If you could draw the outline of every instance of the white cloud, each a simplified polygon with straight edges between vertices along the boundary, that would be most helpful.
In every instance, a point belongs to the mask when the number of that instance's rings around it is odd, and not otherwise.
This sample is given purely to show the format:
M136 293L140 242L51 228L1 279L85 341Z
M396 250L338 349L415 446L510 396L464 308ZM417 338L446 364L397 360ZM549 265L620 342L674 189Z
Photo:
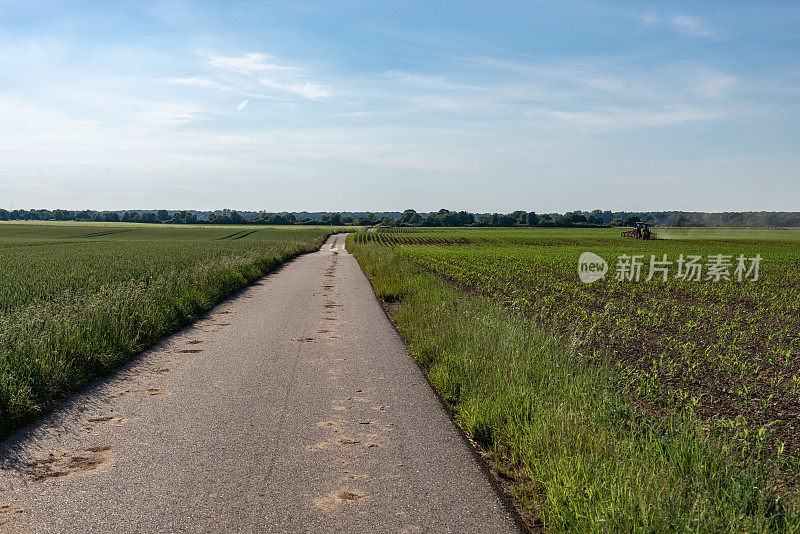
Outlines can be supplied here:
M704 98L718 98L723 96L727 90L734 86L737 80L737 77L721 72L708 71L700 75L695 90L696 93Z
M357 112L346 112L336 113L333 115L337 117L348 118L357 118L376 117L382 115L376 111L359 111Z
M654 13L645 13L639 16L643 23L648 26L656 26L659 21L659 16Z
M247 53L242 56L236 57L209 55L205 56L208 61L209 65L226 70L245 74L249 74L273 71L289 71L296 70L294 67L267 62L274 57L265 53Z
M257 79L249 78L236 81L235 84L244 94L253 98L270 99L279 99L275 95L261 94L255 91L257 83L261 87L266 87L284 95L283 100L286 94L314 101L323 100L330 96L331 91L321 84L309 80L302 68L283 64L270 54L257 52L252 52L237 56L205 55L208 64L223 70L251 75L260 75ZM204 84L204 80L193 78L182 79L186 83ZM218 82L211 81L215 87Z
M699 18L686 15L675 15L670 17L666 21L667 25L680 32L689 35L697 37L715 37L716 33L708 27Z
M718 38L722 36L719 31L711 27L704 21L698 17L685 14L676 14L664 15L650 12L641 15L640 18L645 25L651 27L656 27L660 26L665 27L682 34L702 38Z
M599 77L585 80L584 83L588 86L602 91L615 92L619 92L623 90L625 86L624 80Z
M446 94L448 95L434 95L426 94L410 98L408 102L417 107L441 111L484 114L489 113L500 113L513 110L514 106L505 102L509 96L507 88L497 88L493 90L484 91L479 93L469 92Z
M228 89L215 81L206 79L196 78L174 78L167 80L172 83L188 85L192 85L213 88L217 88Z
M284 83L265 78L260 78L259 81L262 85L278 91L293 94L309 100L322 100L328 97L330 93L327 89L317 84L309 82L293 83Z
M713 110L687 106L677 106L659 110L655 110L615 107L601 108L582 111L571 111L542 108L532 109L525 113L527 117L543 128L563 132L584 134L644 127L664 126L699 120L707 120L721 118L729 114L726 110Z
M462 99L432 95L423 95L412 99L412 101L415 105L428 108L444 111L456 111L463 108L463 104Z
M425 86L429 88L438 88L443 89L454 88L458 88L458 86L450 83L441 77L437 77L427 76L416 73L411 73L404 71L386 71L385 76L404 82L412 84Z

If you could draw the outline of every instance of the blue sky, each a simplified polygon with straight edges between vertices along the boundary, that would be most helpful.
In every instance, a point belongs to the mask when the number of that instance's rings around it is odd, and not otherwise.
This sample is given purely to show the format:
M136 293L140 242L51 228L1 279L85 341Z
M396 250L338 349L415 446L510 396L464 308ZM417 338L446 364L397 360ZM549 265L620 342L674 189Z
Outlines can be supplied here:
M796 2L597 2L591 1L463 2L194 2L185 0L98 2L0 0L0 203L23 208L317 210L434 210L443 207L481 212L594 210L800 210L800 5Z

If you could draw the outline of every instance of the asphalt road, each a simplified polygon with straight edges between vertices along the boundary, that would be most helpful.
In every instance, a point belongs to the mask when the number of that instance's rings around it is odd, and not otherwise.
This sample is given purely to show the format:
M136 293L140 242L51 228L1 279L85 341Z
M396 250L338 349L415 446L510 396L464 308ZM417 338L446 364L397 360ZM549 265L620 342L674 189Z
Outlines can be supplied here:
M18 432L0 445L0 532L194 532L515 532L517 525L381 309L354 257L344 251L344 235L335 235L318 252L302 256L212 311L206 318L167 339L108 378L97 381L48 416Z

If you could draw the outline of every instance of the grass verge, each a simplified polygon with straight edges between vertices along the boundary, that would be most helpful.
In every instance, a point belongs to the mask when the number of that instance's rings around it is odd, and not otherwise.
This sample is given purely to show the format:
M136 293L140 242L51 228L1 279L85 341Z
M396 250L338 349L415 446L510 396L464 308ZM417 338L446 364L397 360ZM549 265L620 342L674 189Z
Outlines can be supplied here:
M391 315L415 358L453 410L457 421L492 457L500 474L513 481L511 493L524 510L550 532L794 532L800 530L797 503L778 496L775 464L757 439L719 438L686 409L677 415L655 419L629 404L623 395L612 387L611 370L600 362L584 359L557 337L488 298L467 292L394 254L390 248L357 244L348 239L348 246L373 284L378 297L393 303Z

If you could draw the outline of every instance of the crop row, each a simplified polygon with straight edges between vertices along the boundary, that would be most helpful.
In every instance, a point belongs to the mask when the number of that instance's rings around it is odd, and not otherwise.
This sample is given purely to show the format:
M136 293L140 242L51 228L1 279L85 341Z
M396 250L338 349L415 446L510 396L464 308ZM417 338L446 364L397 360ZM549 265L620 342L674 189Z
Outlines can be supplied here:
M472 238L470 246L358 246L351 237L348 246L372 282L378 296L394 303L388 310L414 356L456 416L456 420L483 449L510 486L518 507L531 513L547 532L797 532L800 524L796 483L798 472L790 438L795 432L791 388L767 395L748 385L753 377L794 377L796 329L792 320L798 305L785 297L796 293L797 251L783 243L771 246L750 242L665 242L656 244L622 239L608 231L443 230L440 235ZM764 255L764 278L746 283L688 282L679 278L640 280L615 279L614 257L674 253ZM579 281L578 258L586 251L600 255L612 267L605 278L588 285ZM775 420L772 426L757 419L760 403Z
M470 244L472 241L468 238L456 236L453 237L440 235L434 236L427 235L421 236L416 233L373 232L358 232L354 237L357 244L371 244L393 246L418 245L459 245Z
M377 227L375 232L382 233L417 233L422 232L425 230L417 228L395 227Z
M619 385L631 395L656 409L669 411L689 407L702 417L721 425L745 424L752 429L765 428L774 438L774 446L800 453L800 305L796 297L800 290L800 274L797 269L800 254L792 243L776 241L751 242L678 241L641 242L598 233L593 237L512 232L485 234L471 246L398 247L395 251L447 278L504 301L508 307L564 333L579 352L608 361L618 369ZM689 281L672 278L634 281L614 279L613 272L591 286L578 281L578 256L587 249L605 257L612 269L617 256L634 254L677 257L681 254L763 256L761 275L757 281ZM442 239L475 238L467 233L442 233ZM434 241L438 238L431 232L419 237Z

